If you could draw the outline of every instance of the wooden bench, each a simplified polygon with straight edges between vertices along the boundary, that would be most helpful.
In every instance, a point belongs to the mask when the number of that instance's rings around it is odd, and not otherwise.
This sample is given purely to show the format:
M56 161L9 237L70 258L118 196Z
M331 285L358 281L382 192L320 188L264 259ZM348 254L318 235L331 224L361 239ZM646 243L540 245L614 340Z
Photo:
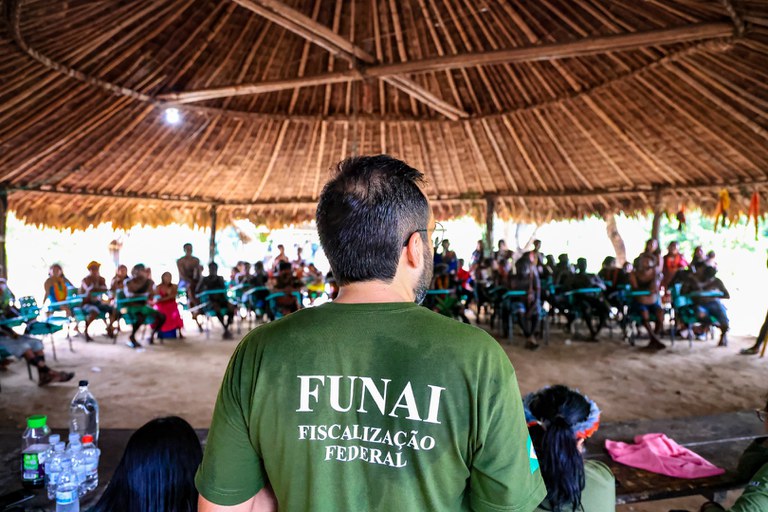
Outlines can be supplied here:
M740 455L751 441L766 434L752 411L699 417L665 420L644 420L604 424L592 439L587 442L587 458L599 460L607 464L616 476L617 484L617 504L657 500L686 496L699 495L712 499L729 490L743 487L746 482L736 478L733 473ZM695 451L713 463L729 471L724 475L710 478L690 480L672 478L614 463L604 450L604 439L631 442L635 436L652 432L663 432L679 443ZM99 488L81 503L81 511L95 504L112 475L134 430L130 429L101 429L99 446L102 451L99 472ZM21 439L22 431L14 429L0 429L0 495L20 488L19 473ZM51 504L46 498L44 492L38 492L36 497L25 504L25 511L36 512L50 509ZM201 442L207 438L207 429L197 429ZM54 430L66 438L67 431Z

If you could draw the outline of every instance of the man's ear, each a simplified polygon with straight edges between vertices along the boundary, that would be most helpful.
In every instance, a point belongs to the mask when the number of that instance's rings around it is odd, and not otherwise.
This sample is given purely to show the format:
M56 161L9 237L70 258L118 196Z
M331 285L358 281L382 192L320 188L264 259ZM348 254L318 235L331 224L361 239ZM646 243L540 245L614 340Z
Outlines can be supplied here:
M423 241L419 233L416 232L411 235L405 248L406 254L406 261L408 265L414 268L418 267L423 257L423 252L425 248Z

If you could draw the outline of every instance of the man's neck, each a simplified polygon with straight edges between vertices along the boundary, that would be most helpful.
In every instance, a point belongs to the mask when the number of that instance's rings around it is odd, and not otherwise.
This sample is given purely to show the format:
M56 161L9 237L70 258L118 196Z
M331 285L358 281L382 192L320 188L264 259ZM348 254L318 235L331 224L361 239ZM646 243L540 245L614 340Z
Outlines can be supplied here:
M413 292L395 283L388 283L380 281L369 281L365 282L358 282L345 285L340 288L338 297L333 302L350 304L359 303L380 303L403 302L414 302L414 297Z

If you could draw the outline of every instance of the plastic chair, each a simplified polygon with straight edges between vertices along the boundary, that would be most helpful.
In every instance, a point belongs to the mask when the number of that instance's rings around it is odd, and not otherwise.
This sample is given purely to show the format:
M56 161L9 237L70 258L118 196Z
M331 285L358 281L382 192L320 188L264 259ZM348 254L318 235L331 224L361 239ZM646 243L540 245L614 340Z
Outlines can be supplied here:
M54 334L60 331L65 327L62 324L48 321L33 321L28 323L26 328L25 333L31 335L42 336L44 340L47 335L50 340L52 348L54 360L58 362L54 338ZM74 352L71 337L68 337L69 347L71 352Z
M687 330L687 336L689 343L689 349L692 345L694 336L693 327L698 325L710 329L710 335L712 327L719 327L719 321L714 317L708 314L706 320L700 317L698 308L691 296L681 294L682 283L675 283L670 290L671 295L672 309L674 314L670 334L672 345L674 345L676 331L678 322L684 326Z

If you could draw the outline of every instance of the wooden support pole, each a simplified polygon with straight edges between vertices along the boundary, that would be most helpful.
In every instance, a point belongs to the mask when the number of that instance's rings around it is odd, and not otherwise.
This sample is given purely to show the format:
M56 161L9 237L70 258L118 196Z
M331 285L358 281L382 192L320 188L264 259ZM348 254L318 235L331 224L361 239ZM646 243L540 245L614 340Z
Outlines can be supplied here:
M209 263L213 263L216 251L216 240L217 218L217 207L214 203L211 207L211 229L209 247Z
M494 226L495 204L495 197L486 197L486 229L485 233L486 243L486 249L492 257L494 250L493 246L494 234Z
M6 189L0 189L0 277L7 279L8 275L7 268L6 238L7 226L8 198Z
M651 238L656 240L660 243L659 236L660 238L660 228L661 218L663 214L662 197L662 193L661 189L657 189L654 196L652 229L651 234Z
M622 237L618 230L614 213L610 212L603 215L605 221L607 234L614 248L616 254L617 264L622 267L626 260L626 248Z

